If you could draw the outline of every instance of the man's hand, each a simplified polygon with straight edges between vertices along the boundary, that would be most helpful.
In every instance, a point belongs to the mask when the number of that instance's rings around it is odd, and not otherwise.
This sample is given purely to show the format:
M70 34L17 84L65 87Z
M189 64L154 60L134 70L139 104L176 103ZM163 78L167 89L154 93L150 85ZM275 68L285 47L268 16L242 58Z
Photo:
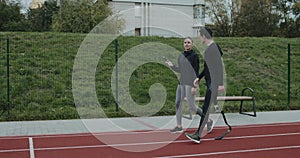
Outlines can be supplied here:
M197 88L193 87L192 87L191 91L192 95L195 95L197 91Z
M220 86L219 85L218 90L221 94L222 93L226 90L225 89L224 85Z
M198 87L199 83L199 78L196 78L193 83L194 85L194 87Z

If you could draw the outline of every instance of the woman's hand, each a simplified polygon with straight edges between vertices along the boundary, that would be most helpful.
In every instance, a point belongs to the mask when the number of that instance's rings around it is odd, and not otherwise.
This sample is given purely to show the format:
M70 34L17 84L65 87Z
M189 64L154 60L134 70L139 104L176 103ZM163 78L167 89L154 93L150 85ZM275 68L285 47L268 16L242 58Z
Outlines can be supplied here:
M173 67L174 66L172 62L168 60L165 61L165 62L169 67Z

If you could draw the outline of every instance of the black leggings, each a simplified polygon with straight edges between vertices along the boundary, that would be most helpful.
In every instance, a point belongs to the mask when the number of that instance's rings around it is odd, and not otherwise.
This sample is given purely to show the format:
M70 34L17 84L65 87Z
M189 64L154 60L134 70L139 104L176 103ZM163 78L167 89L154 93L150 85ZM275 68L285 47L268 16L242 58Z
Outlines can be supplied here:
M206 91L204 103L202 108L203 112L203 115L201 117L198 129L197 131L200 136L202 132L202 131L208 120L209 116L209 111L211 103L214 102L214 104L217 100L218 86L216 85L213 86L210 80L207 80L206 83L207 88Z

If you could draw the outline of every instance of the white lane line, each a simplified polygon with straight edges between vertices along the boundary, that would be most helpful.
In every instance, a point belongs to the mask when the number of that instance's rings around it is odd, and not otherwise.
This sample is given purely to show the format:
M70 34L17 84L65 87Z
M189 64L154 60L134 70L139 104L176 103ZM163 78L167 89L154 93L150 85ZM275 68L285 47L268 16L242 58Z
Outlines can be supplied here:
M135 143L130 143L108 144L100 145L82 146L75 146L57 147L41 148L37 148L34 150L38 151L49 150L53 150L70 149L76 149L93 148L112 147L129 146L133 146L148 145L163 144L180 143L190 142L190 140L177 140L175 141L167 141L153 142ZM300 131L299 133L290 133L284 134L266 135L249 136L245 137L229 137L226 139L232 139L230 140L237 139L254 138L272 137L281 136L287 136L296 135L300 135ZM203 139L200 141L213 141L216 139L212 138L207 138L209 139Z
M228 137L222 138L225 139L229 139L227 140L236 139L241 139L254 138L258 138L271 137L284 136L299 135L300 133L298 132L296 133L286 133L274 134L270 134L256 135L242 136Z
M295 149L300 148L300 146L283 146L279 147L263 148L252 149L244 150L236 150L220 152L215 152L205 153L197 154L181 155L172 155L160 157L155 157L158 158L174 158L191 157L197 157L204 156L215 155L228 154L243 153L250 152L265 151L276 150L291 149Z
M29 139L29 146L30 154L30 158L35 158L34 152L34 148L33 139L32 137L27 138Z
M9 149L5 150L0 150L0 153L4 153L15 152L25 152L30 150L28 149Z
M111 144L96 145L78 146L71 146L59 147L39 148L34 148L33 144L33 140L31 136L29 139L30 149L30 155L32 155L33 157L30 158L34 158L34 150L35 151L55 150L70 149L77 149L96 148L114 147L123 146L130 146L149 145L162 144L181 143L190 142L190 140L181 140L171 141L151 142L137 143ZM277 134L259 135L251 136L247 136L231 137L227 137L223 139L232 139L230 140L237 139L256 138L267 137L286 136L296 135L300 135L300 132L296 133ZM10 150L0 150L0 153L13 152L28 151L28 149L14 149ZM214 138L208 138L207 139L203 139L200 141L214 141Z

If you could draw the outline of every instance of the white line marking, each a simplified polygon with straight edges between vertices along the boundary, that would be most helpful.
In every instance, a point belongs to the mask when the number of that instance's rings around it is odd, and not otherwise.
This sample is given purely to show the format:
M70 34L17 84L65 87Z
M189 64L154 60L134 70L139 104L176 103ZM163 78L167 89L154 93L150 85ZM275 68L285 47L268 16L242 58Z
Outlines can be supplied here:
M4 153L15 152L22 152L29 151L29 149L10 149L6 150L0 150L0 153Z
M36 148L35 150L51 150L68 149L77 149L90 148L94 148L101 147L99 148L106 147L112 147L129 146L133 146L148 145L163 144L180 143L190 142L190 140L179 140L175 141L168 141L154 142L136 143L112 144L97 145L85 146L78 146L60 147L40 148ZM256 138L267 137L285 136L298 135L300 134L300 132L298 133L288 133L284 134L266 135L249 136L243 137L229 137L226 139L232 139L230 140L237 139ZM213 138L209 138L207 139L203 139L200 141L211 141L216 140Z
M31 137L29 137L29 144L30 154L30 158L35 158L34 151L33 138Z
M96 148L114 147L123 146L131 146L148 145L161 144L180 143L190 142L190 140L184 140L170 141L152 142L139 143L115 144L94 145L86 146L74 146L58 147L40 148L33 148L33 142L32 137L29 137L30 151L30 155L33 155L31 158L35 158L34 157L34 151L56 150L69 149L77 149ZM231 139L229 140L237 139L256 138L267 137L286 136L296 135L300 135L300 132L296 133L292 133L278 134L258 135L250 136L230 137L223 138L226 139ZM12 150L0 150L0 153L13 152L29 151L27 150L29 149L14 149ZM212 141L215 139L213 138L209 138L207 139L203 139L200 141Z
M264 148L253 149L243 150L236 150L220 152L216 152L204 153L198 154L182 155L171 156L169 155L170 156L156 157L157 158L168 158L172 157L173 158L190 157L195 157L204 156L215 155L226 154L243 153L250 152L265 151L276 150L289 149L293 149L300 148L300 146L283 146L281 147Z
M299 135L300 133L298 132L296 133L288 133L272 134L257 135L243 136L228 137L222 138L225 139L229 139L227 140L236 139L241 139L254 138L258 138L269 137L284 136Z
M166 141L162 142L155 142L141 143L121 144L113 144L103 145L83 146L77 146L63 147L43 148L38 148L34 149L33 146L33 141L32 137L29 137L29 145L30 144L32 144L29 151L29 149L18 149L4 150L0 150L0 153L15 152L23 152L30 151L31 155L35 156L34 155L34 150L41 150L72 149L89 148L104 147L115 146L142 145L160 144L169 143L180 143L189 142L189 140ZM93 134L89 133L75 134L68 134L52 135L48 135L44 136L42 135L36 136L33 138L53 138L68 137L89 136L97 135L116 134L128 134L128 132L114 132L112 133L103 133ZM240 139L253 138L281 136L298 135L300 134L300 133L285 133L283 134L278 134L258 135L248 136L230 137L226 137L223 139ZM236 126L235 128L257 127L272 126L276 126L295 125L299 125L299 121L298 123L286 123L272 124L262 125ZM16 137L4 137L0 138L0 140L3 139L10 139L14 140L15 139L27 139L28 137L22 136L18 136ZM142 132L140 133L150 133L167 132L163 130L159 130L161 131L156 131L148 132L150 131ZM206 139L202 139L202 141L210 141L215 139L213 138L210 138ZM132 134L134 133L136 132L132 132Z

